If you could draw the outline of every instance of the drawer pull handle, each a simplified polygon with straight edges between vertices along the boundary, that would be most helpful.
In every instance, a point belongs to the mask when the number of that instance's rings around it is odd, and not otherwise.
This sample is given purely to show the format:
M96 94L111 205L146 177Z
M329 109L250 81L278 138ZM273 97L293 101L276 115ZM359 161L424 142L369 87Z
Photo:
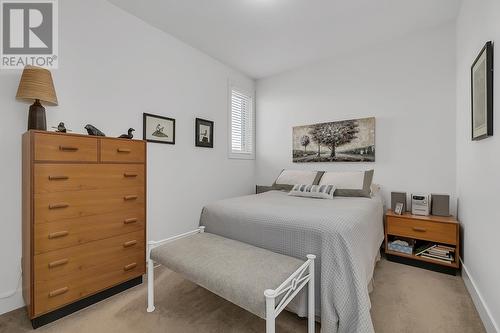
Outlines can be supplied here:
M79 149L78 147L68 146L59 146L59 150L61 151L72 152L78 151Z
M128 241L124 243L123 242L123 247L125 248L133 246L137 244L137 241L135 240L130 240L132 241Z
M125 202L126 201L135 200L139 197L136 195L128 195L124 197Z
M131 149L123 148L117 148L117 152L120 153L130 153L131 151Z
M53 297L66 293L69 289L68 287L65 287L49 292L49 297Z
M53 239L67 236L70 233L67 231L60 231L58 232L50 233L48 236L49 239Z
M50 181L51 180L67 180L70 178L67 176L58 175L54 176L50 176L48 177Z
M132 263L130 264L129 264L125 266L124 267L124 271L128 271L134 269L137 265L136 263Z
M130 224L135 223L139 220L136 218L128 218L130 219L125 219L124 222L124 224Z
M426 232L426 229L421 227L414 227L412 228L414 231L421 232Z
M60 209L69 207L69 204L65 203L57 203L55 204L49 204L49 209Z
M51 262L48 265L49 268L53 268L67 264L69 260L66 258L64 259L63 259Z
M137 177L138 175L135 173L124 173L124 177L129 178Z

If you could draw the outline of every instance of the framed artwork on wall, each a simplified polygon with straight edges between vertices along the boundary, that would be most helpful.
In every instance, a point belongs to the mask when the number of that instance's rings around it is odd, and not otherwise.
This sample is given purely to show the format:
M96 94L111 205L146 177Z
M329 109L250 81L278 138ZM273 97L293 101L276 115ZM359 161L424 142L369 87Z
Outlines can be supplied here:
M308 162L375 162L375 117L347 120L293 127L292 140L292 144L293 150L292 154L293 162L297 163Z
M493 135L493 45L490 40L483 48L475 60L471 68L471 104L472 108L471 113L472 118L471 120L472 140L480 140Z
M213 141L214 122L204 119L196 118L195 123L195 146L200 147L213 148L214 140Z
M175 119L170 118L146 113L143 113L143 139L149 142L169 144L175 144Z

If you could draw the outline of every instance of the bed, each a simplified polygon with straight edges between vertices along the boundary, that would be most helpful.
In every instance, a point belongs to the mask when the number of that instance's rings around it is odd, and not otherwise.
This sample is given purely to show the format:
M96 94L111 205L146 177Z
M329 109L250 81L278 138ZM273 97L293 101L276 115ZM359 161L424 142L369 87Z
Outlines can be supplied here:
M370 198L358 197L336 197L332 200L325 200L291 196L281 191L271 191L260 194L245 196L218 201L203 207L200 219L200 225L205 226L207 232L240 241L286 255L302 258L309 253L317 254L316 275L316 315L321 322L323 332L374 332L370 314L370 303L368 286L373 276L374 264L378 260L380 246L383 240L383 204L379 195ZM288 310L296 313L302 317L306 316L306 297L302 295L289 305Z

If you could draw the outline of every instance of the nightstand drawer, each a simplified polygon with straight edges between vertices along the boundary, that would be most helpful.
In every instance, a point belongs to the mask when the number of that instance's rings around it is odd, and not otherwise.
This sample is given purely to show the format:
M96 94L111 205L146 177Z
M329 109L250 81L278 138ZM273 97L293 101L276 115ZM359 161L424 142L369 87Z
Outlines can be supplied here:
M425 221L424 220L410 219L402 217L387 216L387 234L400 236L424 240L448 244L456 245L457 241L457 225L452 223L445 223Z

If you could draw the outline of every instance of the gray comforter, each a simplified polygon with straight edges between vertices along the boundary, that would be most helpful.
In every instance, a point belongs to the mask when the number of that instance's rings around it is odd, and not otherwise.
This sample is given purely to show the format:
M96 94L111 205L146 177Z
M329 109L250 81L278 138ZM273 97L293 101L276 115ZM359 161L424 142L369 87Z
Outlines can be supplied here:
M321 317L322 332L374 332L370 314L370 301L367 287L373 275L373 269L383 237L383 206L380 198L356 198L336 197L332 200L325 200L288 196L285 192L272 191L265 193L223 200L208 205L203 209L199 224L206 227L206 231L250 244L276 252L305 260L305 255L311 253L317 255L316 274L316 298L316 314ZM306 316L305 298L303 294L296 302L290 304L289 309L301 316Z

